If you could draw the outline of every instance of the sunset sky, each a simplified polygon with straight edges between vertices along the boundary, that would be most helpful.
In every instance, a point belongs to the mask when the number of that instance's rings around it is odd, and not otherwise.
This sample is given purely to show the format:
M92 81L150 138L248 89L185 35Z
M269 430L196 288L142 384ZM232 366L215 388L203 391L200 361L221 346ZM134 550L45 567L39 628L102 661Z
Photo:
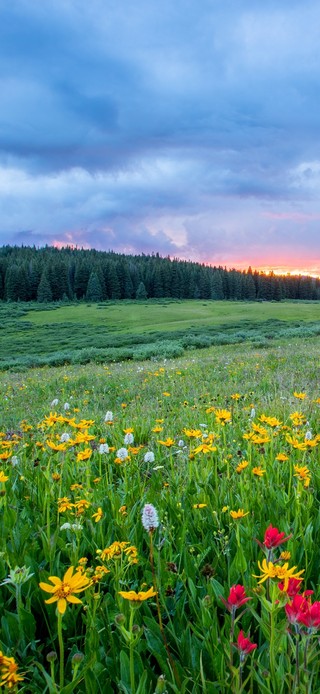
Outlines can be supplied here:
M130 253L157 253L230 267L301 271L320 275L320 4L313 0L161 0L40 0L0 0L0 244L71 245Z

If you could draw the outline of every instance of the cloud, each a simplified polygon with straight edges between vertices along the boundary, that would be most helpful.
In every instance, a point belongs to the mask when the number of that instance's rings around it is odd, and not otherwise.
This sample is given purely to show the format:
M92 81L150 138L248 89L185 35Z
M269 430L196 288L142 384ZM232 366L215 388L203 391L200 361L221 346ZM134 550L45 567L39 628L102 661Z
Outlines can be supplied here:
M0 120L0 242L5 243L72 243L131 252L153 252L229 264L267 258L291 260L296 252L307 262L320 251L318 238L320 162L318 66L320 55L318 32L320 9L313 0L255 3L250 0L203 0L200 6L180 0L122 2L45 0L12 0L0 9L0 85L2 98Z

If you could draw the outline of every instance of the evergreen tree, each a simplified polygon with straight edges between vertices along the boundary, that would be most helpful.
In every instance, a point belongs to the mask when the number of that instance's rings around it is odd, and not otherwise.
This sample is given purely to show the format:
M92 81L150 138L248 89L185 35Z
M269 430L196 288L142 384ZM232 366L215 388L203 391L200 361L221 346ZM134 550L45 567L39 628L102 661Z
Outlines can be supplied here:
M221 275L219 271L215 271L217 272L214 272L211 281L211 298L215 300L221 300L224 298L223 291L223 285Z
M136 299L139 300L146 300L147 298L147 293L146 288L143 282L140 282L136 291Z
M40 303L48 303L52 301L52 292L48 276L46 269L42 273L40 281L37 292L37 301Z
M86 299L90 301L97 302L102 301L103 297L103 293L102 289L97 273L93 271L90 275L88 282L86 294Z

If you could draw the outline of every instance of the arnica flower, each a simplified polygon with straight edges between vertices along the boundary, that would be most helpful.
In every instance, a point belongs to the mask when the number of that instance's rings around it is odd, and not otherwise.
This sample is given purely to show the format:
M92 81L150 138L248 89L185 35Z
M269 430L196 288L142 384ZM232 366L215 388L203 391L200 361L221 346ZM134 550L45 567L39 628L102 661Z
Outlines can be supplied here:
M242 460L238 465L236 468L236 471L239 475L249 464L249 462L245 460Z
M247 655L255 649L257 648L257 644L251 642L249 637L245 637L243 630L242 629L239 633L236 645L242 656L243 655Z
M155 508L152 504L146 504L142 511L142 524L144 528L147 532L154 532L159 525L159 521L158 514Z
M276 457L275 459L279 462L284 462L290 459L289 458L286 454L280 452Z
M131 590L133 591L119 591L119 595L120 595L125 599L131 601L131 602L140 603L150 598L155 596L157 593L152 586L148 591L142 591L138 592Z
M257 466L252 469L252 473L256 476L261 477L265 474L266 470L261 468L260 466Z
M71 566L66 571L62 580L55 576L50 576L48 580L54 585L42 582L39 583L40 588L46 592L53 594L48 600L45 600L46 604L57 602L57 606L58 612L62 615L64 614L68 603L78 604L83 602L73 594L79 593L88 588L90 584L90 580L79 572L73 573L75 567Z
M275 527L270 524L265 532L263 544L267 549L275 548L284 543L288 541L293 535L285 536L285 532L281 532Z
M244 512L244 509L240 509L239 507L238 511L231 510L230 513L231 517L236 520L244 517L247 515L249 515L249 512Z
M207 507L207 504L205 503L198 503L193 505L193 508L197 509L201 509Z
M261 579L257 582L260 584L270 578L272 579L277 578L283 581L284 590L286 593L288 586L290 578L303 579L299 577L304 571L304 570L294 573L297 567L296 566L289 568L287 563L281 566L277 565L270 561L268 563L265 558L262 563L258 562L258 566L261 572L261 576L254 575L254 577Z
M240 607L248 601L252 599L252 598L246 596L245 588L242 585L239 584L231 586L228 598L225 600L222 596L221 599L225 606L230 612L234 611Z
M303 400L307 397L306 393L300 392L301 393L295 392L294 391L293 396L297 399Z
M103 511L101 507L98 507L98 508L97 512L92 515L92 517L95 521L96 523L100 521L103 517Z
M0 650L0 662L1 674L0 687L5 687L8 689L15 689L19 682L23 681L24 678L18 674L18 666L13 657L4 656Z

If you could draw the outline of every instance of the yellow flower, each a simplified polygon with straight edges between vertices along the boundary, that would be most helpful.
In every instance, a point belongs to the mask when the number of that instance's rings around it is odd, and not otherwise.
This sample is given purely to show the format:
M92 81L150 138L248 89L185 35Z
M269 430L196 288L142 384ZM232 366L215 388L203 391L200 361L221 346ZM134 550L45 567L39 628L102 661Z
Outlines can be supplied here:
M170 397L170 393L168 392L163 392L162 395L166 397Z
M235 400L239 400L241 397L242 396L238 393L233 394L231 395L231 399Z
M300 392L302 393L295 392L294 391L293 396L298 399L303 400L307 397L306 393Z
M47 440L46 443L49 448L54 451L65 451L67 447L66 443L62 443L58 444L50 440Z
M170 447L174 445L174 440L172 438L168 437L165 441L159 440L158 443L167 447Z
M280 462L284 462L288 460L289 460L289 458L286 454L282 453L279 453L276 457L275 459Z
M6 689L15 689L19 682L23 681L23 677L17 673L18 666L13 657L4 656L0 650L0 658L1 676L0 687L6 687Z
M291 557L291 553L288 551L284 551L280 554L280 558L284 560L284 561L288 561Z
M201 509L207 507L207 504L203 503L197 503L199 504L195 504L194 503L193 508L197 509Z
M65 573L62 580L55 576L50 576L48 580L54 585L52 585L42 582L39 583L40 588L46 592L54 594L47 600L45 600L46 604L57 602L57 608L59 613L62 615L66 612L67 603L80 604L83 602L78 598L73 595L86 589L90 584L90 580L79 572L74 573L73 575L74 569L72 565Z
M310 473L309 469L305 466L301 466L295 465L294 468L295 472L294 476L298 478L300 481L304 481L304 487L308 487L310 483L311 478L310 477Z
M65 512L66 510L70 510L74 508L75 506L75 504L71 502L70 498L66 497L63 497L58 499L58 512L61 513Z
M296 438L289 435L286 435L286 441L295 449L302 450L306 450L307 446L306 442L304 441L300 441Z
M275 417L268 417L263 414L262 414L259 419L263 422L272 427L276 427L281 426L282 422Z
M100 521L103 517L103 512L101 507L98 507L98 508L97 512L92 515L92 518L94 518L96 523Z
M261 572L261 576L253 575L253 577L261 579L257 582L260 584L270 578L277 578L276 579L284 582L284 586L283 590L286 591L288 587L289 579L294 578L298 580L302 580L301 575L304 571L304 570L294 573L297 567L296 566L289 568L287 563L281 566L276 565L272 562L267 562L267 560L263 558L262 564L258 561L258 566Z
M252 472L254 475L262 477L265 473L267 471L263 469L259 466L257 466L252 469Z
M277 567L271 561L269 562L265 559L264 558L261 565L260 560L258 563L259 570L261 571L261 575L252 575L256 578L257 578L261 579L257 583L262 583L268 579L269 578L275 578L277 575Z
M192 438L200 438L202 435L202 431L199 429L189 429L185 428L184 427L183 432L187 437Z
M214 409L214 412L216 417L216 421L222 424L226 423L231 422L231 412L227 410L223 409Z
M142 602L150 598L155 596L157 593L152 586L148 591L141 591L137 593L136 591L119 591L119 595L121 595L124 599L129 600L133 602Z
M240 462L236 468L236 471L239 475L249 464L249 462L245 460L244 460Z
M74 506L77 510L77 511L76 515L80 515L84 513L84 511L90 507L91 505L91 503L85 499L81 499L77 501L76 501L74 505Z
M89 448L87 448L77 454L77 460L78 462L87 460L91 457L92 453L92 450Z
M230 511L230 514L233 519L239 519L244 517L247 515L249 515L249 512L244 512L244 509L240 509L239 507L238 511Z
M9 478L9 477L5 475L3 471L1 469L0 474L0 484L1 482L5 483Z
M225 513L228 509L230 507L226 506L223 506L222 509L222 513Z
M216 451L217 450L215 446L212 446L211 444L201 443L195 450L194 448L193 454L197 455L199 453L203 453L205 454Z
M134 428L132 427L127 428L123 429L123 431L125 434L129 434L134 432Z
M161 433L159 432L163 431L163 427L162 427L158 425L154 426L156 427L153 427L152 431L155 433Z
M119 513L123 515L123 516L127 515L127 510L126 512L127 507L128 506L124 505L119 508Z

